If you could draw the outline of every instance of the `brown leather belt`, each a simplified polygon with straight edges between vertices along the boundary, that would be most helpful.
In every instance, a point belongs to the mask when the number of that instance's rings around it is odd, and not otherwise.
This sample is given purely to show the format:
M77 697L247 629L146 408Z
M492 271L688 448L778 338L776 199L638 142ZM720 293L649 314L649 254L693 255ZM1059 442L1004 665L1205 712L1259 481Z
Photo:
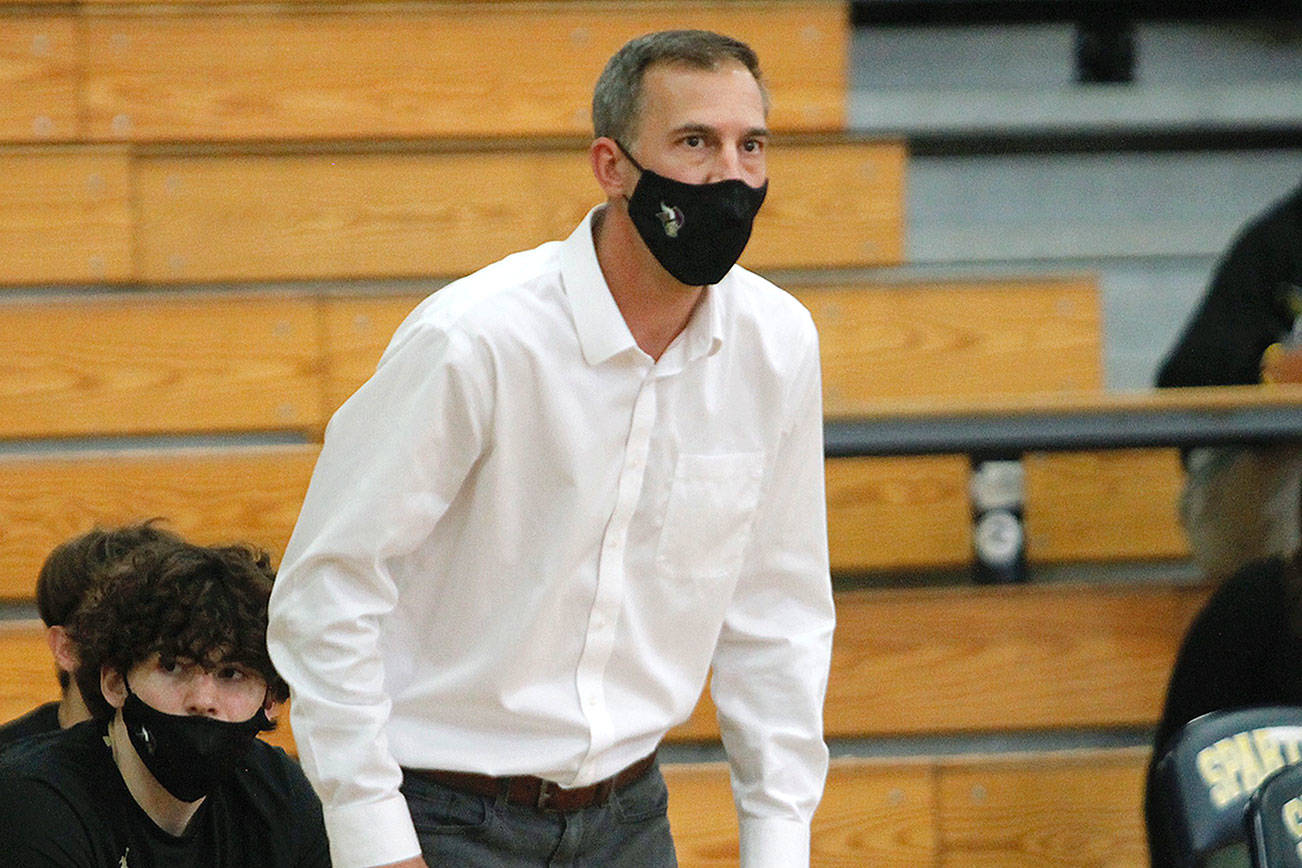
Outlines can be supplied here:
M520 776L498 777L466 772L406 769L407 773L462 792L491 797L504 796L508 803L554 812L568 812L606 804L612 793L636 781L648 773L655 763L656 755L655 751L612 776L589 786L576 788L567 788L535 776Z

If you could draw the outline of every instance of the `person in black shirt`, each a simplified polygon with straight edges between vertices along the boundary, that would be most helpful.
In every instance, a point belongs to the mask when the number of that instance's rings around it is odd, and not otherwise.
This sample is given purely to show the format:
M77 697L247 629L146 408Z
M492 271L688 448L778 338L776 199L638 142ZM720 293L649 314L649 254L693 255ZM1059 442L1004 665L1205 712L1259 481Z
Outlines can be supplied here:
M35 736L10 747L0 759L0 867L7 868L321 868L330 864L320 803L299 768L284 752L257 739L289 692L265 651L266 607L274 576L266 553L240 546L210 548L164 541L138 549L93 587L68 628L82 658L75 677L94 717L67 730Z
M179 537L157 525L156 520L114 528L96 528L59 545L48 555L39 572L36 585L36 597L39 614L46 627L46 638L55 661L62 699L40 705L24 715L0 727L0 750L28 736L69 727L91 717L78 686L70 676L77 666L78 653L68 633L67 625L89 589L106 571L141 545L167 540L179 542Z
M1246 385L1265 381L1302 382L1302 185L1248 224L1219 262L1206 295L1160 369L1156 382L1159 387ZM1186 481L1180 504L1181 517L1194 559L1208 577L1219 581L1252 560L1291 553L1299 547L1298 491L1302 490L1302 446L1295 444L1271 446L1219 446L1190 449L1185 455Z
M1145 808L1151 863L1155 868L1181 864L1162 835L1163 819L1156 814L1155 775L1157 765L1173 746L1182 728L1189 722L1211 712L1270 706L1302 706L1302 595L1302 551L1286 558L1280 556L1254 561L1218 585L1185 634L1170 677L1148 769Z

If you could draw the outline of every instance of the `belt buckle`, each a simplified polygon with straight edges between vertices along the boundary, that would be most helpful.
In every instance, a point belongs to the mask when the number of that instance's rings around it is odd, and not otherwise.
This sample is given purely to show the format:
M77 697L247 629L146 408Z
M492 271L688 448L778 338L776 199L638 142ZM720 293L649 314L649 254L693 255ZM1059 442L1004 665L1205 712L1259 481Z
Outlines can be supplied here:
M562 788L554 782L543 779L540 783L536 803L536 808L541 811L551 811L550 802L555 793Z

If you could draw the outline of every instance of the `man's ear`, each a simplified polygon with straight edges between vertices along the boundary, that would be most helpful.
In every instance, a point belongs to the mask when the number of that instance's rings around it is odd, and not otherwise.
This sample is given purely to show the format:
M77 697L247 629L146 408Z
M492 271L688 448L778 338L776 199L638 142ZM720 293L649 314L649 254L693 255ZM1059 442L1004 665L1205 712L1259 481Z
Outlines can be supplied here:
M601 137L594 140L590 146L590 160L595 178L609 200L629 196L636 179L636 171L625 157L614 140L608 137Z
M55 626L47 627L46 634L47 643L58 667L63 671L71 673L76 671L79 662L76 647L64 626Z
M124 705L127 695L126 681L121 672L111 666L103 666L100 672L100 681L101 691L105 699L113 708L118 709Z

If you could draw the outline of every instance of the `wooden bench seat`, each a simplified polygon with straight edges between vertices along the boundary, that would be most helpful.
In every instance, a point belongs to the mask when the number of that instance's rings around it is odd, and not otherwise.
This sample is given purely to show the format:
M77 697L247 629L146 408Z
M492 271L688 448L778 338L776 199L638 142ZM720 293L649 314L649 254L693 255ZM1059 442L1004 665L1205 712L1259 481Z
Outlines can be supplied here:
M48 11L35 11L22 15L5 14L0 32L0 141L55 141L73 139L78 131L79 43L74 16ZM6 183L13 177L5 172Z
M20 182L0 188L0 283L21 284L131 280L153 283L459 276L515 251L567 236L600 197L581 141L546 144L490 143L350 146L349 150L266 148L249 153L226 149L123 149L119 146L0 149L0 169ZM772 150L770 173L773 186L743 262L758 269L895 264L902 259L904 147L901 143L820 138L791 140Z
M837 593L838 624L825 711L825 729L829 739L1149 726L1157 720L1168 674L1184 630L1207 595L1204 587L1047 586L1026 588L953 588L936 591L858 591ZM14 714L49 695L50 667L17 664L37 647L19 631L19 639L4 633L0 659L7 673L0 714ZM670 733L672 741L717 741L718 727L708 692L690 720ZM49 652L35 654L43 662Z
M790 0L709 4L678 0L653 3L603 2L464 2L425 2L398 7L367 3L339 6L321 4L242 6L238 10L173 8L163 15L148 7L101 5L85 16L86 137L93 140L192 140L558 136L588 133L592 87L610 55L628 39L649 31L674 27L697 27L729 33L749 42L758 52L775 95L771 124L778 130L823 130L844 128L849 41L848 5L834 0Z
M315 438L334 409L369 376L396 326L424 295L413 293L363 295L283 289L258 292L119 293L0 302L0 437L33 439L74 436L292 431ZM1014 392L1023 376L1037 389L1056 383L1065 392L1098 380L1098 352L1086 352L1084 335L1096 328L1097 297L1088 280L1037 281L793 289L813 312L822 332L827 404L831 413L870 401L875 391L886 401L908 390L907 369L916 361L918 395L937 394L946 386L945 369L982 373L962 387L973 393L980 381ZM1182 475L1176 451L1168 450L1031 454L1026 458L1028 555L1036 563L1182 557L1186 550L1174 510ZM832 564L837 573L962 566L970 560L968 464L965 456L835 459L828 462L827 481ZM1072 359L1057 381L1038 371L1049 363L1018 365L1018 352L1035 359ZM981 311L1020 310L1019 304L1033 313L998 319L1010 334L1002 337Z
M115 452L0 455L0 599L31 600L40 565L55 545L98 524L112 525L162 516L181 535L202 543L245 540L268 549L278 561L296 519L318 451L316 445L130 450Z
M654 30L681 27L709 28L747 40L759 53L774 100L770 125L782 132L844 129L850 33L848 5L840 0L765 0L704 4L683 0L636 2L549 0L425 0L401 5L366 2L196 3L185 0L155 4L107 0L45 6L41 0L18 7L10 6L0 38L0 141L237 141L569 136L589 133L591 90L608 57L630 38Z
M1079 866L1140 866L1148 864L1141 807L1147 748L1121 748L1072 751L1031 751L1021 754L899 759L833 759L826 788L811 828L811 864L819 866L899 866L903 868L933 868ZM670 795L669 813L680 864L686 868L719 868L738 864L737 829L726 764L720 763L662 765Z
M1202 586L1129 586L1056 584L989 588L963 587L917 590L844 591L836 595L838 621L825 712L825 729L829 737L852 737L1149 726L1157 721L1169 671L1185 630L1209 592ZM713 741L719 737L715 713L707 693L691 718L670 735L679 741Z
M124 147L69 147L0 148L0 176L6 180L0 187L0 285L37 282L74 283L125 281L133 276L132 248L133 226L130 159Z
M41 438L70 436L315 429L323 418L317 300L299 292L251 294L208 293L203 295L138 293L0 302L0 438Z

